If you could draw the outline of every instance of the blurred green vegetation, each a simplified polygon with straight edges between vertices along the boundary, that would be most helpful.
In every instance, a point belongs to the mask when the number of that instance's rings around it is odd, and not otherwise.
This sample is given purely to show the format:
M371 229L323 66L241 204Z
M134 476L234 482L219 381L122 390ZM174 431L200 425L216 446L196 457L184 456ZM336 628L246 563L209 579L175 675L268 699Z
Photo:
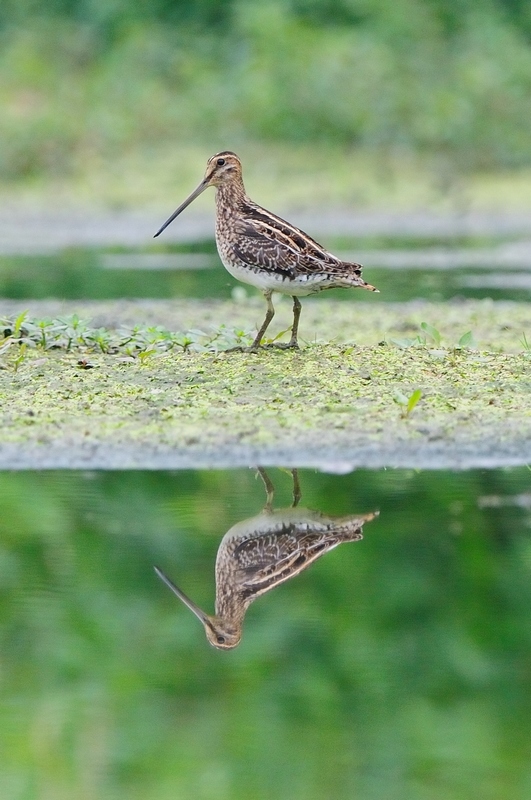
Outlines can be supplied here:
M249 142L286 142L295 145L333 146L390 154L399 159L413 153L434 154L457 164L458 171L527 166L531 163L531 8L527 0L392 0L250 0L246 2L207 0L6 0L0 5L0 100L3 110L0 131L0 175L5 181L69 175L89 164L94 169L135 151L151 152L192 142L208 150L230 146L237 149Z
M256 602L248 612L241 646L232 653L217 652L207 644L200 624L155 577L151 565L160 564L203 608L213 609L215 555L222 535L231 525L258 512L266 498L252 471L157 473L3 473L0 477L0 796L13 800L82 798L86 800L252 799L417 800L528 800L531 789L531 621L529 469L456 473L403 471L357 472L342 477L301 472L302 505L338 515L381 509L379 519L366 525L364 542L340 547L289 583ZM290 505L290 477L271 470L277 488L276 507ZM485 495L501 497L500 506L481 508L478 499ZM502 499L517 495L516 505Z

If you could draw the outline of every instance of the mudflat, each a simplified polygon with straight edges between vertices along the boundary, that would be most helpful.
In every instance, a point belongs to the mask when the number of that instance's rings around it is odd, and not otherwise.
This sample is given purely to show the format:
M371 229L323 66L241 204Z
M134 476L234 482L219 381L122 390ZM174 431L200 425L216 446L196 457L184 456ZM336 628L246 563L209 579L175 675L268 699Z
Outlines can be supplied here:
M531 358L523 336L529 315L528 304L467 301L456 303L352 304L323 298L306 302L302 336L311 336L300 351L263 350L257 354L155 349L138 358L119 350L97 353L97 348L47 349L38 346L26 349L22 359L16 344L0 355L0 468L170 468L284 464L340 471L361 467L463 468L531 463ZM208 301L109 301L91 304L1 301L0 316L15 313L24 305L34 315L79 312L114 330L134 324L161 324L172 330L236 321L251 326L261 302L255 304ZM275 320L281 330L291 308L286 302Z

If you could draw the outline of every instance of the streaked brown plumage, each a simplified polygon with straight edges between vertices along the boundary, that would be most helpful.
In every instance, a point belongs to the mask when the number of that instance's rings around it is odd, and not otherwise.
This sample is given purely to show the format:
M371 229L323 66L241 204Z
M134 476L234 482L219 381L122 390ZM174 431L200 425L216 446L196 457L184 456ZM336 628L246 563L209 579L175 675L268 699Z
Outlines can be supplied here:
M266 316L251 346L245 349L254 353L260 348L263 337L275 313L271 298L273 291L293 296L293 322L290 342L273 345L282 348L298 348L298 326L301 308L299 297L331 288L361 287L373 291L379 291L361 278L362 268L360 264L341 261L300 229L256 204L247 196L243 182L241 162L238 156L230 151L224 151L211 157L208 161L204 179L154 235L158 236L200 193L210 186L216 186L216 243L221 260L229 273L239 280L257 287L263 291L267 304Z
M272 485L264 470L259 470L268 491L268 501L262 513L235 525L224 535L219 547L216 560L216 615L208 615L193 602L159 569L155 567L157 574L203 623L208 641L218 649L232 649L240 643L244 618L248 607L255 599L300 573L319 558L342 543L362 540L363 525L377 516L378 512L355 516L331 517L318 512L296 507L300 496L297 475L294 469L294 503L291 508L273 511L272 506Z

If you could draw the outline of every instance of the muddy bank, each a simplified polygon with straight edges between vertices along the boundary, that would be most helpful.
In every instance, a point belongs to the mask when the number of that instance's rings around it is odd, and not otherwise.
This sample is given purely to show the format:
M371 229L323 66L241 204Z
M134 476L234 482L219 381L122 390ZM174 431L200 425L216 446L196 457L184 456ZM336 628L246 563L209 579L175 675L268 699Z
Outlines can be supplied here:
M531 364L526 352L514 355L422 346L403 349L383 342L370 347L357 345L311 345L301 352L268 351L257 354L191 354L171 352L141 360L93 353L80 363L79 353L30 352L14 372L13 355L8 355L0 375L0 468L151 468L214 467L284 464L340 471L361 467L458 468L523 464L531 461ZM407 414L407 400L418 390L423 396Z

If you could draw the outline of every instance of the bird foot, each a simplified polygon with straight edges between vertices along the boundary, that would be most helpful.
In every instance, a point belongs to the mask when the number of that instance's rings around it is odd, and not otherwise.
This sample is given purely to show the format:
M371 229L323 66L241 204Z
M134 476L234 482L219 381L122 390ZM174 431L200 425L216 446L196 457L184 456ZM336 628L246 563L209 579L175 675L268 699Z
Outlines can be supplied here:
M239 352L242 353L258 353L259 349L263 348L259 345L254 345L249 346L236 346L228 349L223 352L228 353Z
M291 340L288 342L273 342L266 344L258 344L256 342L249 346L243 346L241 345L230 348L224 351L227 353L235 352L246 353L257 353L261 350L270 349L279 349L283 350L294 349L300 349L297 340Z
M272 348L284 350L293 349L299 349L298 341L294 340L290 340L289 342L275 342L262 346L268 349L272 349Z

